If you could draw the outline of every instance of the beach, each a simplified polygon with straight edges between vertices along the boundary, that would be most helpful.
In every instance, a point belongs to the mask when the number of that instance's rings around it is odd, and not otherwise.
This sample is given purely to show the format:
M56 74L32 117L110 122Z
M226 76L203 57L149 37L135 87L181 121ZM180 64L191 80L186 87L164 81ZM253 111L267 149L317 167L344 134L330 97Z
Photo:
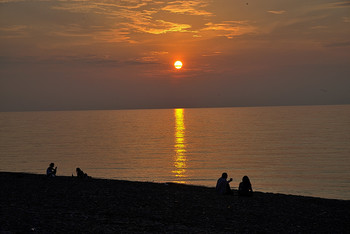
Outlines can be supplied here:
M75 177L60 176L53 178L48 178L44 175L4 172L0 172L0 233L350 233L350 201L258 192L254 192L253 197L238 197L236 190L233 196L222 196L215 193L215 188L169 183L138 182L89 178L91 179L79 179Z

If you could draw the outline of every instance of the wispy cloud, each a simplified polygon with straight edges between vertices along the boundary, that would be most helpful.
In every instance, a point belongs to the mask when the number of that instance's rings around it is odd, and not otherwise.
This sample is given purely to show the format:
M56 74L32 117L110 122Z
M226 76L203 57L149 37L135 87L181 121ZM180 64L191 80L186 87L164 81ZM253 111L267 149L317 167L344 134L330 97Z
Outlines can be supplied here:
M156 21L142 22L138 22L135 24L124 24L126 25L130 28L132 28L140 32L143 32L153 34L162 34L170 32L187 32L187 29L191 28L191 25L185 24L181 24L170 22L169 22L162 20L154 20Z
M350 7L350 1L338 1L340 2L336 2L321 4L313 6L312 10L324 10L331 9L342 8L346 8Z
M87 44L103 42L123 42L136 43L130 37L128 28L119 27L115 28L99 26L94 26L92 25L88 27L86 25L85 27L78 24L70 24L66 25L59 25L53 30L46 33L49 36L57 38L62 38L67 45L71 44L76 44L74 41L78 40L77 44ZM69 40L67 43L67 38Z
M166 51L149 51L151 52L143 53L139 58L135 59L135 61L145 63L160 63L161 59L164 56L166 56L170 53Z
M331 3L330 5L334 7L340 7L341 8L346 7L350 7L350 1L342 1L344 2L339 2Z
M195 36L214 36L207 32L214 31L229 38L246 32L242 24L237 24L233 25L232 22L216 23L214 18L213 22L206 25L201 29L198 24L204 18L216 16L209 9L208 0L192 0L188 1L180 0L171 1L163 0L156 1L148 0L113 1L107 0L96 1L86 0L76 0L70 1L66 0L50 1L44 0L48 11L63 11L69 13L63 23L58 19L53 19L50 22L40 21L40 24L35 24L33 30L39 31L44 28L41 32L43 36L54 36L57 38L62 37L66 39L71 38L74 40L80 39L86 42L90 41L91 43L100 42L124 42L135 43L141 39L137 35L141 33L145 34L158 35L176 32L182 32L191 33ZM192 25L176 15L185 15L197 18L197 28L192 30ZM8 33L7 36L24 36L24 28L17 28L17 33L14 29L12 34ZM1 3L10 2L16 2L22 0L0 0ZM167 17L169 13L174 14L174 17ZM33 3L38 3L43 1L39 0ZM203 33L197 33L201 30ZM67 44L70 44L68 39Z
M87 0L85 1L59 1L57 5L52 6L52 9L61 10L77 13L83 13L87 12L99 14L104 15L115 15L114 13L121 9L138 10L143 7L147 6L152 1L148 0L143 0L142 2L138 1L95 1Z
M3 3L8 3L19 2L23 2L26 0L0 0L0 4Z
M212 13L205 10L203 8L207 6L206 2L199 0L195 0L197 1L176 1L168 3L165 7L161 8L162 10L167 11L174 13L184 14L195 15L205 16L209 16L213 15Z
M95 32L99 30L90 30L94 27L84 28L77 24L70 24L62 26L64 25L58 27L53 31L50 33L55 36L68 37L89 37Z
M117 22L111 27L116 28L123 28L123 30L116 29L112 31L108 30L103 32L103 38L112 38L117 35L117 38L109 41L123 41L121 40L131 41L130 36L133 32L139 32L153 34L162 34L170 32L187 32L191 25L168 21L164 19L158 19L152 16L161 10L159 5L164 5L164 2L154 2L146 0L144 1L132 1L113 3L102 1L104 2L97 2L93 1L73 3L65 2L57 6L54 6L53 9L67 11L75 13L81 13L88 12L109 18L110 21ZM109 31L112 35L107 36Z
M256 28L248 23L247 21L225 21L221 23L214 23L210 22L206 24L204 28L200 30L201 33L210 32L214 32L216 36L222 36L226 37L230 39L236 36L244 35L245 34L252 33L256 31Z
M94 35L94 37L99 39L100 40L108 42L123 42L136 43L136 41L132 40L130 36L129 29L130 28L114 28L116 29L111 29L102 31L96 35Z
M312 26L311 29L316 30L320 30L330 28L327 26L323 25L320 25L316 26Z
M33 62L37 60L38 59L33 56L23 56L19 57L11 56L0 56L0 65L16 64L20 64L29 63Z
M345 41L347 42L338 42L327 44L326 43L325 47L349 47L350 45L350 41Z
M350 23L350 17L343 17L342 20L343 18L343 22L348 23Z
M25 25L12 25L10 26L5 26L0 28L0 38L5 38L9 39L14 38L20 38L27 37L28 35L28 29L29 27Z
M207 54L203 54L200 56L205 57L209 57L221 55L223 53L220 51L215 51Z
M269 13L279 15L284 14L287 12L284 10L280 10L278 11L272 10L267 12Z
M149 57L142 57L132 58L124 60L120 60L112 57L108 55L99 56L92 54L85 54L80 56L76 55L61 55L41 57L31 56L23 56L19 57L9 56L0 56L0 65L7 65L14 64L12 65L25 64L59 64L82 65L87 65L91 64L101 66L112 66L114 67L124 65L136 65L149 64L153 64L160 63L156 59Z

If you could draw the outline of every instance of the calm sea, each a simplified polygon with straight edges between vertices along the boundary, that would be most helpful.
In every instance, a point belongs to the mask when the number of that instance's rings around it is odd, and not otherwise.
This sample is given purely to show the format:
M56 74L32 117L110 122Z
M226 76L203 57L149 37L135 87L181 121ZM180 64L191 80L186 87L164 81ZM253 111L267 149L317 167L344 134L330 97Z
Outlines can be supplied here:
M244 175L249 175L254 189L259 191L344 199L350 200L350 105L333 106L265 107L233 108L183 109L94 111L20 112L0 113L0 171L44 173L50 162L54 162L58 167L58 175L70 176L78 166L93 177L139 181L174 182L214 187L222 172L226 172L235 180L231 183L235 189Z

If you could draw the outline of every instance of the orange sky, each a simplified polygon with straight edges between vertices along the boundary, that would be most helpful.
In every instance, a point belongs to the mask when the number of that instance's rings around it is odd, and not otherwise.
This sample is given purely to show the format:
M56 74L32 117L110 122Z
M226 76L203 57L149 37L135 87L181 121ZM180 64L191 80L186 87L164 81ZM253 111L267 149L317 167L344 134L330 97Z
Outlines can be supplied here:
M350 1L302 0L281 0L249 1L235 0L153 1L149 0L107 1L68 1L62 0L52 1L40 0L36 1L0 0L0 111L38 110L93 109L197 107L321 104L350 104ZM176 70L173 65L176 60L180 60L185 64L181 70Z

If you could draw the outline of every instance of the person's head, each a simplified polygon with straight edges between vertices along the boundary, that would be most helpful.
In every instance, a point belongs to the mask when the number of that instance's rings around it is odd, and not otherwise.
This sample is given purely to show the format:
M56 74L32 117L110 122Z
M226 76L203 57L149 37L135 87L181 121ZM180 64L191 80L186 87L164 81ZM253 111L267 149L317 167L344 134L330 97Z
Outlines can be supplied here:
M222 178L225 178L225 180L228 176L226 172L225 172L223 173L222 174Z
M50 163L50 167L54 167L55 164L54 163Z
M80 172L82 170L80 168L76 168L76 172Z
M250 183L250 181L248 177L249 176L243 176L242 181L245 183Z

